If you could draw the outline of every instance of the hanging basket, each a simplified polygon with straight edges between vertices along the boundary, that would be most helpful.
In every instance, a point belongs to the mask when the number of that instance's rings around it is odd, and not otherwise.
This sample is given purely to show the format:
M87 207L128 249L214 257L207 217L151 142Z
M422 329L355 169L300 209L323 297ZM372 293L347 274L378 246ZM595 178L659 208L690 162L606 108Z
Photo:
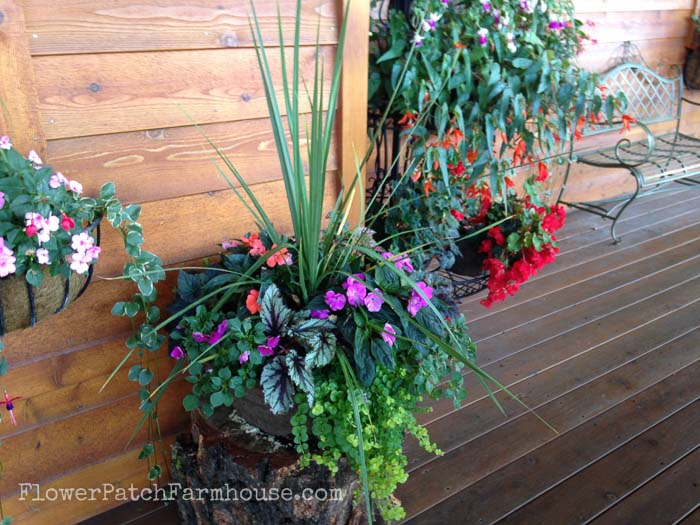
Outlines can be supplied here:
M62 311L72 302L78 299L84 292L91 281L95 265L90 265L88 272L81 275L71 272L69 278L60 275L52 276L46 268L44 272L44 278L38 289L27 282L24 275L12 275L0 279L0 337L10 332L35 326L37 322ZM86 228L86 232L94 235L97 247L100 242L100 217Z

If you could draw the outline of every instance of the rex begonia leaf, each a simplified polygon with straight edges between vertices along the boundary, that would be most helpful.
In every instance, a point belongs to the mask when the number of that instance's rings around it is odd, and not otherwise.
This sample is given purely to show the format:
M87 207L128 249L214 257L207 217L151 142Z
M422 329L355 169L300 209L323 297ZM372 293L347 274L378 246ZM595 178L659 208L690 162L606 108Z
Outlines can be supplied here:
M261 375L261 385L265 400L273 414L283 414L289 411L293 406L293 398L295 391L284 356L279 355L264 366Z
M314 378L309 366L304 357L295 350L291 349L287 353L285 358L290 378L296 386L307 394L309 398L309 404L312 405L315 391Z
M266 333L273 335L277 335L282 334L287 327L292 316L293 311L286 306L278 287L274 284L270 284L264 294L261 305L261 317L266 329Z
M330 332L317 332L312 334L308 337L304 337L304 342L308 344L309 350L306 355L306 363L309 368L327 366L335 356L337 341L336 336Z

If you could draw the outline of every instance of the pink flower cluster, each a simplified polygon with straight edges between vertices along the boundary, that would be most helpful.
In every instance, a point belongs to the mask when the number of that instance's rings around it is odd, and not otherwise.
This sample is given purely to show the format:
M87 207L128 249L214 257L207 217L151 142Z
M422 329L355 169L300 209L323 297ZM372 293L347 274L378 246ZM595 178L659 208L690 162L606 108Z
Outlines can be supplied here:
M70 269L77 273L80 274L87 272L91 263L98 258L101 250L99 246L94 246L95 240L86 231L79 234L72 236L72 242L71 246L74 251L70 258L71 260Z
M60 223L59 218L50 213L47 219L37 212L29 212L25 214L25 222L26 226L24 231L29 238L37 236L37 241L39 245L49 242L52 232L58 231Z
M7 277L7 276L16 272L16 265L15 267L16 260L13 251L4 244L5 242L4 238L0 237L0 278Z
M49 185L52 189L56 189L63 185L67 186L71 191L78 195L80 195L83 191L83 186L78 181L72 180L67 179L62 173L57 172L50 176Z

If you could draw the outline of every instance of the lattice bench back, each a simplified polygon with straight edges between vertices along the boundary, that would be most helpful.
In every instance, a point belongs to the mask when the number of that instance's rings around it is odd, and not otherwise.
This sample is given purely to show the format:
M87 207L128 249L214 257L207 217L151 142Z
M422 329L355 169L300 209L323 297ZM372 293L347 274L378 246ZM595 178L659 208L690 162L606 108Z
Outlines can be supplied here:
M600 85L607 87L607 93L614 94L621 91L627 96L628 104L625 113L647 125L661 122L674 121L680 122L681 114L681 99L683 95L682 75L672 78L663 77L644 65L627 63L617 66L602 76ZM598 126L594 128L587 128L584 132L587 136L621 129L622 124L615 126Z

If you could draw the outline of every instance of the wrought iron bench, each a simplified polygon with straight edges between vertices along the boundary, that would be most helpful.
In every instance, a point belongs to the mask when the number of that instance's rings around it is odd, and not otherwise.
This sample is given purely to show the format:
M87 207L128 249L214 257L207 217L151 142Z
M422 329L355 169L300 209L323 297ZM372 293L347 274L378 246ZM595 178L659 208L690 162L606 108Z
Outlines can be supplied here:
M700 180L692 179L700 174L700 140L679 132L683 101L700 107L700 103L686 99L683 95L682 73L674 78L664 78L644 65L626 63L613 68L602 77L601 84L607 87L609 92L623 91L628 99L627 113L636 119L636 124L646 133L646 138L635 142L624 137L613 146L577 154L572 141L570 156L564 180L558 199L559 203L595 214L612 220L611 235L615 243L621 241L616 232L616 227L621 215L637 197L670 189L665 186L673 182L700 188ZM592 202L569 202L563 199L572 166L576 163L602 168L627 169L636 180L636 189L632 194L617 198ZM622 130L623 122L584 128L583 135L588 136ZM648 126L659 123L676 121L675 131L655 136Z

